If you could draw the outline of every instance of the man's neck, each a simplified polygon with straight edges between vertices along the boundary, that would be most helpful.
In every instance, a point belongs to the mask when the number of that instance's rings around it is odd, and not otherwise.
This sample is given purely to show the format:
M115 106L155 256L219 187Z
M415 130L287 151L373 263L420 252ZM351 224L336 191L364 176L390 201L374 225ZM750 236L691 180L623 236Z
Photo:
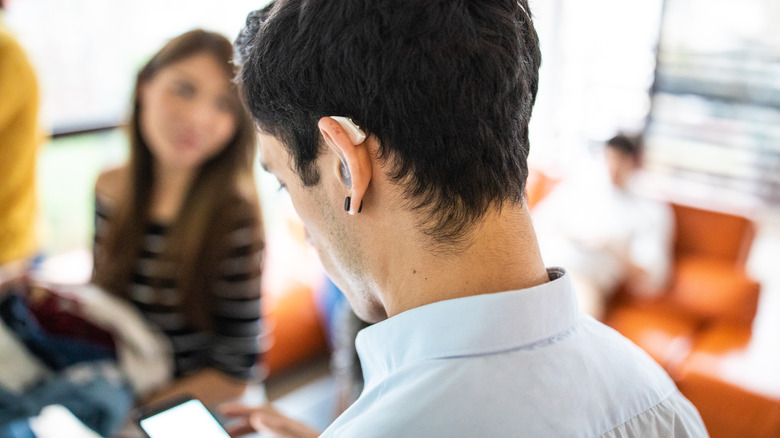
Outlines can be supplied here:
M490 211L473 233L471 244L463 250L443 253L431 251L418 241L398 236L389 237L396 240L391 246L406 246L385 254L380 271L386 274L380 278L378 283L388 315L392 316L407 310L440 301L468 296L527 288L545 283L549 280L540 252L527 207L516 205L505 205L502 211Z

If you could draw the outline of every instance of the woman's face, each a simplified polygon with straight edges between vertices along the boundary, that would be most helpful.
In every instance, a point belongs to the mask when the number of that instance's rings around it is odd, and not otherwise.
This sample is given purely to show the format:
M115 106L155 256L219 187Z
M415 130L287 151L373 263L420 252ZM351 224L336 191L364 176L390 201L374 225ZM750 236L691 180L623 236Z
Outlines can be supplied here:
M212 54L200 53L176 62L161 69L140 87L140 112L139 119L141 134L157 164L164 168L182 170L194 170L221 151L234 135L237 127L236 109L239 104L231 88L230 78Z

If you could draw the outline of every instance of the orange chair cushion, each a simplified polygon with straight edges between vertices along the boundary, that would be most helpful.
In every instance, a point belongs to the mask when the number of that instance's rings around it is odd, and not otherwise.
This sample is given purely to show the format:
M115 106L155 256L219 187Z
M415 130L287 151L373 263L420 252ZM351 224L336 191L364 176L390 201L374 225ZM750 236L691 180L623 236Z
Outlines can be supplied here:
M676 367L681 363L690 351L693 336L698 327L697 322L672 311L662 306L639 307L627 306L622 306L612 310L604 322L619 332L643 349L657 362L671 374L675 372Z
M749 324L755 316L757 310L759 294L759 284L747 276L743 269L737 268L732 264L721 260L697 257L687 257L677 261L669 298L672 303L693 316L706 320L714 319L739 321Z
M705 374L689 373L678 385L681 391L694 405L698 409L711 438L758 437L775 438L780 437L780 403L776 400L770 400Z
M780 437L780 383L776 370L768 370L754 362L760 359L750 355L751 328L743 324L719 324L701 334L695 343L692 352L680 367L677 374L677 382L681 391L698 409L712 437Z

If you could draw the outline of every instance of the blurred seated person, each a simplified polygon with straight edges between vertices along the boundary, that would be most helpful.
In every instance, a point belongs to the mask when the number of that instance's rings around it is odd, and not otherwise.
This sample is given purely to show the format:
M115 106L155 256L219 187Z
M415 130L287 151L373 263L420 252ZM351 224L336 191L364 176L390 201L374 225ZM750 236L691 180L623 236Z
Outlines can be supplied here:
M36 230L36 187L35 180L36 159L42 138L39 122L39 90L35 72L24 50L3 23L2 18L3 1L0 0L0 180L0 272L0 289L10 287L13 281L21 277L37 251Z
M252 171L256 144L255 127L242 105L233 81L232 44L222 35L195 29L171 40L143 67L137 77L130 123L130 158L128 163L100 174L96 184L96 222L93 281L110 293L128 300L170 339L173 350L176 381L143 402L156 402L186 393L211 406L240 396L249 382L256 378L259 349L257 337L260 329L260 282L263 241L259 201Z
M624 135L617 135L605 143L604 154L607 174L589 178L573 178L562 182L533 209L533 217L543 257L547 265L566 267L572 277L580 306L583 310L598 319L603 317L607 300L618 287L625 284L632 292L645 295L657 293L665 284L670 270L672 256L673 216L669 206L637 194L634 186L635 176L642 163L642 144Z

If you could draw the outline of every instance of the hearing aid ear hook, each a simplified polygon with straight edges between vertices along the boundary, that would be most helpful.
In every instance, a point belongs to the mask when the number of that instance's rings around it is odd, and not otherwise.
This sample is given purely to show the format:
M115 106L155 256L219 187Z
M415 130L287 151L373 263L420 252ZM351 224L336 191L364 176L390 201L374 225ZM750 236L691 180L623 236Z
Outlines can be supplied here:
M346 117L340 116L331 116L331 118L337 121L342 127L346 132L354 146L363 143L366 138L366 133L350 119Z

